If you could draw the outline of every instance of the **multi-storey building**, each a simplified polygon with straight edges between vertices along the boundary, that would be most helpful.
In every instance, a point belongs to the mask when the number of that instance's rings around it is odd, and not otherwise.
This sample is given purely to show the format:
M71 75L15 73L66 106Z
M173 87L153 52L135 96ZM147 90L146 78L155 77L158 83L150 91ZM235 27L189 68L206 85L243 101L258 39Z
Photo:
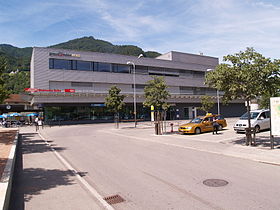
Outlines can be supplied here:
M215 89L208 88L205 84L205 74L208 69L214 69L218 62L218 58L200 55L191 54L171 51L156 58L149 58L103 53L78 51L61 49L34 47L31 62L31 88L27 91L30 91L33 98L31 103L43 108L46 119L59 120L101 120L112 119L112 114L108 112L105 106L104 101L110 87L115 85L122 89L122 94L126 95L125 99L126 107L122 114L122 118L127 119L133 118L134 81L133 76L135 67L135 81L137 112L137 117L143 119L149 119L150 115L150 109L143 107L144 95L144 88L147 81L151 80L153 75L164 76L164 78L171 96L168 101L171 105L168 114L168 119L188 119L203 113L197 109L201 106L201 95L208 95L213 96L214 100L217 101L217 93ZM226 106L220 104L220 110L223 115L228 116L240 116L245 110L243 102L239 101L235 101ZM217 103L212 111L217 113Z

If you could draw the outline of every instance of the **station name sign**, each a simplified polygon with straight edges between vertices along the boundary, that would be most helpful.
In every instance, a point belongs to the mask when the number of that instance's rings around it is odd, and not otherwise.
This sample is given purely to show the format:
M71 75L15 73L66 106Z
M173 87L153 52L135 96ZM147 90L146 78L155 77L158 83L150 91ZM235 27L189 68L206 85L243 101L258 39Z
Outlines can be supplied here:
M75 89L66 89L62 90L58 89L45 89L29 88L25 88L24 90L27 92L63 92L74 93L76 92Z
M73 54L69 53L55 52L50 52L49 54L50 56L54 56L69 57L76 57L80 58L81 57L80 54Z

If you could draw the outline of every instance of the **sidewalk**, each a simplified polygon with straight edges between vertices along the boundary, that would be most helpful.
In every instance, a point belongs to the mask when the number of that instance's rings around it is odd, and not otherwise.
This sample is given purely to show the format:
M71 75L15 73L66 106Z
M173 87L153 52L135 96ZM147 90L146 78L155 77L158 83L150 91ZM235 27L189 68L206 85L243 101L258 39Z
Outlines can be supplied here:
M15 166L15 156L17 144L18 136L18 129L10 128L0 128L0 208L4 210L8 208L12 183L14 166Z
M21 138L19 141L14 180L10 205L10 210L17 210L26 209L30 210L34 209L38 209L42 210L47 209L84 209L82 210L102 209L98 204L94 197L90 193L84 189L78 180L77 180L73 171L67 169L55 155L47 144L40 137L35 131L35 127L24 127L20 129ZM56 151L62 151L68 149L53 146ZM86 172L80 172L82 173L86 174Z
M151 122L138 123L137 128L132 127L127 124L120 127L122 129L112 129L107 131L116 134L114 135L128 136L135 139L140 140L156 142L162 144L200 151L246 159L264 163L279 165L280 167L280 139L275 137L275 149L271 150L270 147L270 132L266 131L256 134L256 146L245 146L245 134L236 134L232 128L233 124L236 122L237 118L227 118L228 125L227 128L219 132L219 135L212 135L212 132L204 133L197 135L183 135L176 133L179 124L185 123L187 121L174 121L174 133L170 133L171 128L169 127L170 122L167 123L167 135L155 135L154 126Z

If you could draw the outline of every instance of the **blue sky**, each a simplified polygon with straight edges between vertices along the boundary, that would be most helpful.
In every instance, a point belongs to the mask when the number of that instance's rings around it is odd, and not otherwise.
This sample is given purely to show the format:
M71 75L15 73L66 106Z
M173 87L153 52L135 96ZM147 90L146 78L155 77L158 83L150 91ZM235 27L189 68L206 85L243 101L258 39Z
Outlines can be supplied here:
M204 55L215 56L221 59L223 55L235 53L248 47L253 47L264 56L279 60L280 38L280 0L175 0L169 1L165 0L147 0L143 1L127 0L55 0L48 0L44 1L36 0L0 0L0 43L11 44L18 47L37 46L47 46L86 36L92 36L98 39L102 39L118 45L127 44L137 45L146 51L151 50L163 53L173 50L197 54L201 51Z

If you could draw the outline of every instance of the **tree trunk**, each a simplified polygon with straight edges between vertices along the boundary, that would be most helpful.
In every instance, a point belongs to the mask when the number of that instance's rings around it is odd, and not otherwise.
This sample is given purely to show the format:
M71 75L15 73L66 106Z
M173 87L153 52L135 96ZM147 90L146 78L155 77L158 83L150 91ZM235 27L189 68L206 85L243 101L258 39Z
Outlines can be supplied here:
M164 132L166 135L166 110L164 110Z
M119 113L115 113L115 123L117 130L119 127Z
M247 147L249 144L251 147L252 142L251 127L251 122L250 118L251 120L250 111L250 103L249 105L250 99L246 99L247 107L247 111L248 119L247 117L248 123L248 129L244 128L247 130L245 130L246 136L246 143Z
M160 112L161 111L156 111L155 114L155 134L158 135L162 135L163 127L161 122L162 120L161 121L162 116Z

